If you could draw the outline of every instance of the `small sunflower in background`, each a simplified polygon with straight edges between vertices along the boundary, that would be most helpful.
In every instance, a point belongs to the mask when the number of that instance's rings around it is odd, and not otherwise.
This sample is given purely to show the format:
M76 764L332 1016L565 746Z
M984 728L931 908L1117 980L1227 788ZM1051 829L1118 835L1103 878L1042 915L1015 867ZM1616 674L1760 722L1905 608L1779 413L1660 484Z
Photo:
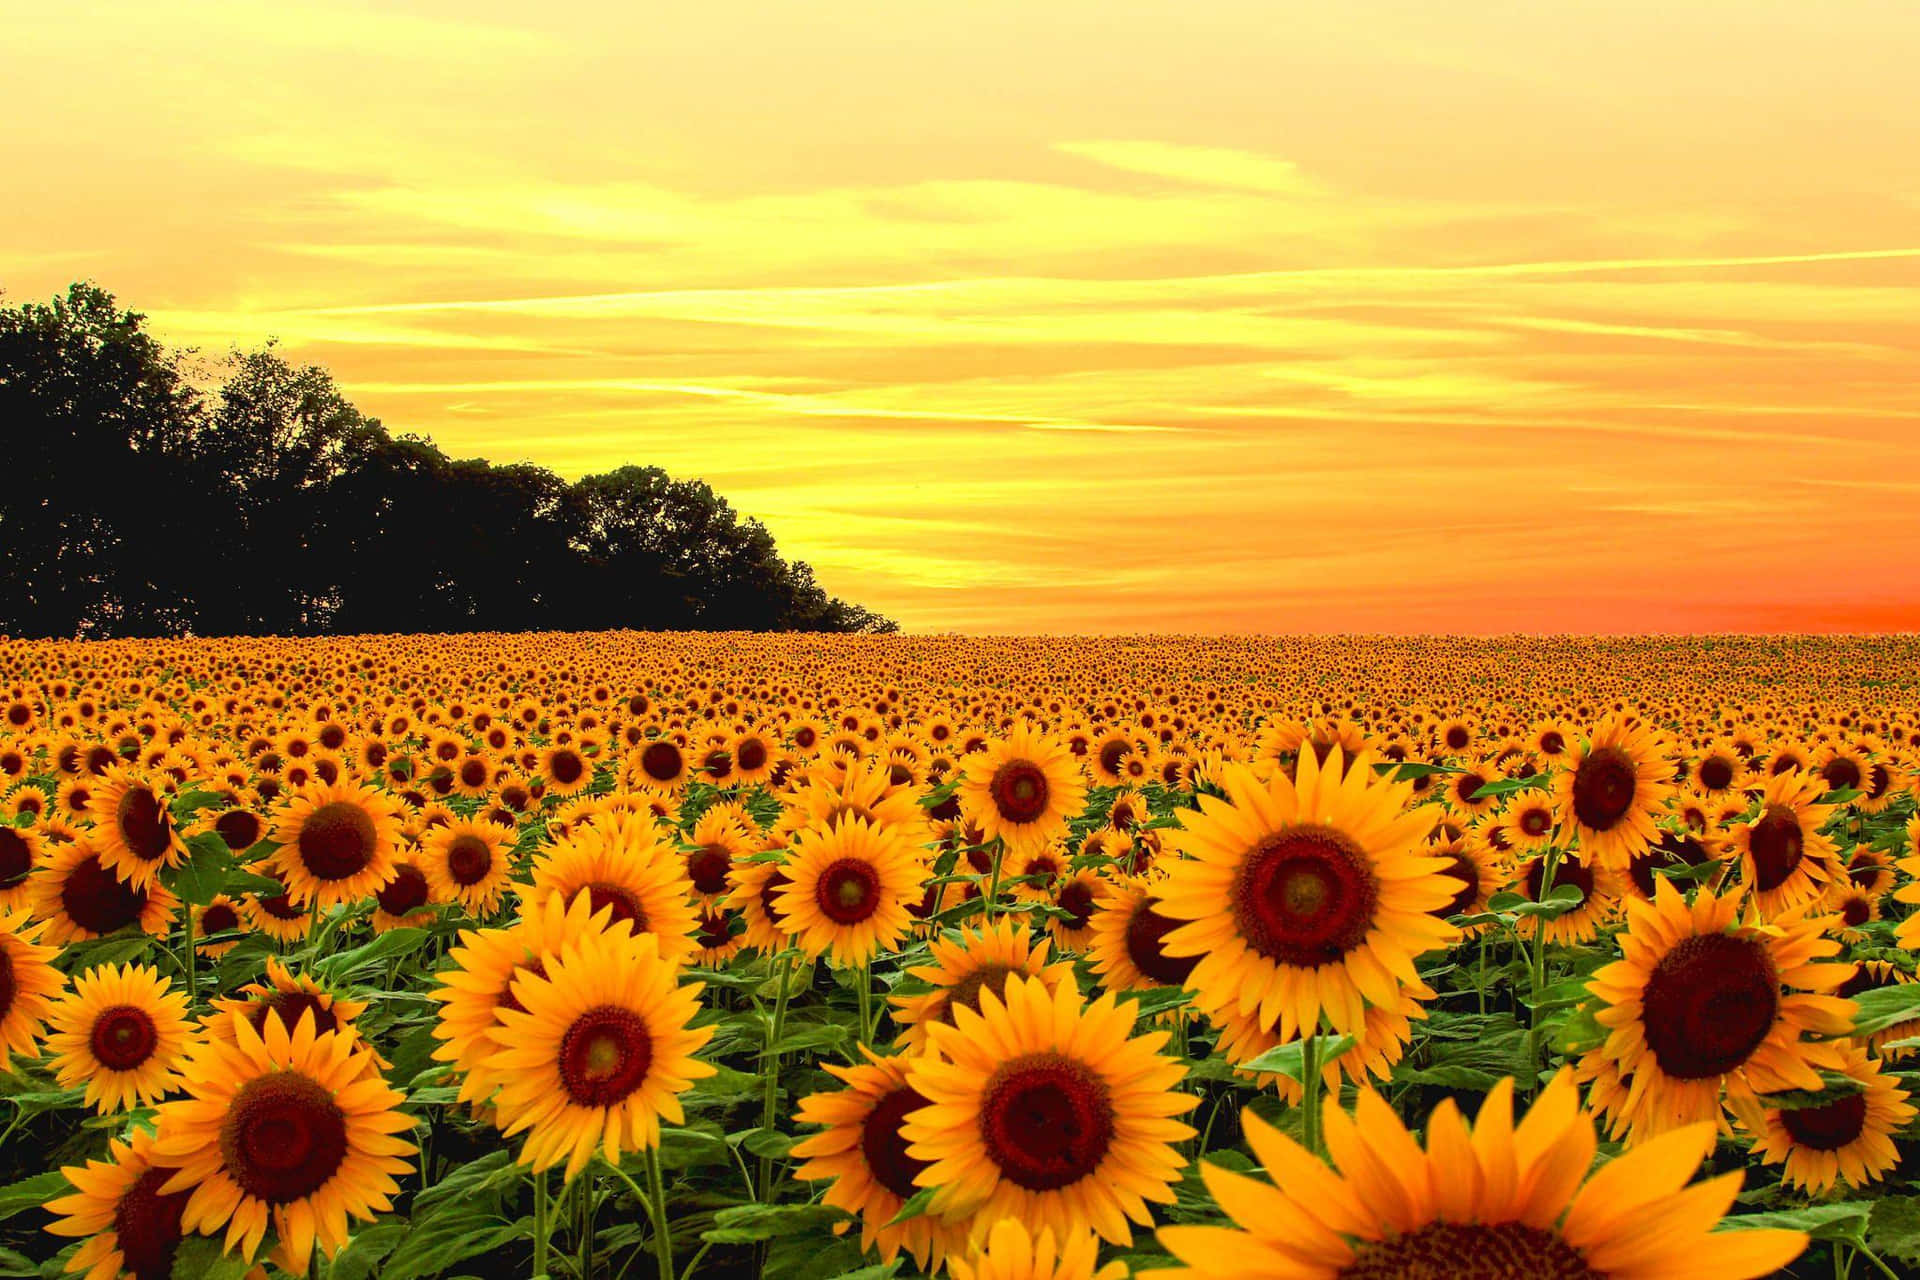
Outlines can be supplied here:
M554 843L536 857L531 867L531 885L522 890L530 911L555 896L565 904L580 896L586 897L595 913L609 908L613 923L656 936L662 956L678 961L691 952L696 915L682 857L663 837L651 814L609 814L576 827L569 836Z
M909 1052L923 1051L929 1044L928 1029L935 1024L953 1025L955 1009L966 1008L978 1013L984 991L1004 1000L1007 982L1016 977L1037 978L1049 988L1075 984L1070 962L1048 963L1049 939L1032 940L1024 923L1011 915L961 929L955 937L935 937L928 943L932 964L907 970L910 976L933 986L926 994L890 996L895 1022L901 1025L901 1041Z
M966 757L959 791L963 812L976 821L989 839L999 837L1009 850L1024 851L1067 836L1068 820L1082 812L1087 788L1077 759L1066 746L1024 722L1013 729L1006 738L992 741L985 750Z
M239 942L239 936L221 936L245 934L249 929L239 903L225 894L217 894L204 906L193 908L196 953L211 959L217 959L231 951Z
M1089 923L1088 959L1103 988L1122 992L1184 985L1200 961L1200 956L1170 956L1165 947L1166 938L1185 923L1161 912L1159 894L1164 885L1164 876L1113 876Z
M384 793L355 782L334 783L314 782L300 789L289 799L274 825L272 840L280 846L270 857L294 902L304 904L317 901L322 909L366 898L393 878L393 860L401 845L402 825L397 804Z
M1851 1188L1862 1188L1878 1181L1900 1161L1892 1136L1915 1118L1916 1108L1908 1102L1909 1094L1859 1045L1847 1041L1840 1046L1841 1071L1859 1090L1827 1104L1784 1109L1764 1108L1753 1123L1752 1149L1765 1164L1783 1164L1783 1182L1815 1196L1823 1195L1841 1181Z
M785 930L808 956L828 955L836 965L866 967L881 950L895 948L913 925L908 907L919 900L925 872L922 863L897 829L850 816L827 828L803 830L796 836L783 870L789 882L776 898Z
M1611 715L1597 722L1584 746L1576 747L1555 778L1554 793L1562 831L1577 837L1582 856L1588 863L1617 869L1659 837L1655 822L1672 794L1673 768L1655 734L1648 727Z
M1749 887L1756 907L1767 917L1811 903L1840 874L1835 846L1821 831L1835 807L1818 801L1827 793L1824 782L1815 775L1794 770L1767 777L1753 820L1734 826L1729 841L1729 856L1739 861L1742 883Z
M157 879L142 889L117 878L89 839L83 839L52 847L44 857L39 871L29 879L29 898L34 916L45 922L45 942L61 944L107 936L133 925L151 936L164 936L170 928L179 900Z
M426 873L409 857L401 856L393 862L393 878L373 894L374 906L370 921L373 933L378 934L405 927L427 927L436 919L433 906L436 896Z
M495 822L460 818L428 830L414 859L423 874L433 902L458 902L471 916L483 920L498 910L506 889L511 868L511 832Z
M84 1086L83 1102L105 1115L151 1104L179 1087L182 1080L176 1070L191 1043L187 996L150 966L100 966L74 979L72 991L50 1012L47 1048L53 1069L62 1088Z

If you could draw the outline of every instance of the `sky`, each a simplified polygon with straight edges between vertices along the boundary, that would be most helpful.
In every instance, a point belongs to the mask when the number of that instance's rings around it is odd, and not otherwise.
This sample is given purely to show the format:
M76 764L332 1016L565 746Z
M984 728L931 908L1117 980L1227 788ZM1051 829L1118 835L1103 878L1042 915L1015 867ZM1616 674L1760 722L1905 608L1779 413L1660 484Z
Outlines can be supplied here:
M706 480L838 593L924 632L1882 630L1920 625L1920 60L1920 7L1903 0L1561 0L1315 0L716 0L660 5L628 1L0 0L9 122L0 132L0 289L15 303L91 277L146 314L161 338L215 352L277 338L289 356L325 365L360 407L457 455L539 463L570 477L635 462Z

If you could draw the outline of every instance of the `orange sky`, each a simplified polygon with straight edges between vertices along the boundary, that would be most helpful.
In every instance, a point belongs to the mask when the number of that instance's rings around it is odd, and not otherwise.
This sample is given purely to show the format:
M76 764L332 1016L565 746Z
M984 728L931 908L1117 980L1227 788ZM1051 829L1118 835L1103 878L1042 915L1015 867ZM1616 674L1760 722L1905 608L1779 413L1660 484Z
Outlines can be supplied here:
M0 284L16 302L91 276L149 315L162 337L215 350L277 334L292 355L325 363L362 407L459 455L533 460L571 476L633 460L706 479L840 592L921 629L1091 631L1879 629L1920 627L1920 102L1920 7L1902 2L1299 3L1276 0L699 0L694 4L76 0L6 6L9 126L0 130Z

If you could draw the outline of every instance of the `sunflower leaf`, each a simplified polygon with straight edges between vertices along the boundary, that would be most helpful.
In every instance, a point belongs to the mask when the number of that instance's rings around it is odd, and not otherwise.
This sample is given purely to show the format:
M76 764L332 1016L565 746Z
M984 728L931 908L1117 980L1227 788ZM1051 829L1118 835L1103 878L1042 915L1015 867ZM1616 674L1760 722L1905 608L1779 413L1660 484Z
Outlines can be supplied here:
M915 1192L913 1196L903 1203L899 1210L885 1225L891 1227L920 1216L926 1212L936 1190L934 1187L924 1187Z
M251 1269L251 1264L239 1255L223 1253L220 1239L215 1237L192 1235L182 1241L176 1250L170 1274L174 1280L239 1280Z
M1868 1243L1876 1251L1912 1264L1920 1264L1920 1197L1889 1197L1876 1200L1870 1216Z
M1782 1229L1804 1231L1815 1239L1861 1243L1872 1209L1871 1201L1846 1201L1835 1203L1819 1204L1793 1210L1741 1215L1723 1219L1721 1230Z
M1920 1016L1920 983L1902 983L1895 985L1866 990L1855 994L1856 1012L1851 1035L1865 1037Z
M1283 1075L1298 1082L1304 1078L1305 1040L1296 1040L1268 1050L1240 1066L1242 1070ZM1351 1035L1330 1036L1322 1035L1312 1038L1316 1043L1319 1061L1323 1068L1353 1047L1357 1040Z
M1756 1095L1758 1102L1765 1107L1781 1110L1800 1110L1824 1106L1864 1092L1864 1086L1858 1081L1840 1072L1822 1071L1820 1075L1824 1086L1821 1090L1787 1090Z
M313 965L315 971L330 979L338 980L358 971L374 968L397 958L415 953L426 945L431 936L428 930L422 928L402 927L377 935L370 941L356 948L322 958Z
M71 1193L74 1189L63 1174L56 1170L40 1174L12 1184L0 1189L0 1219L10 1217L26 1209L40 1207L48 1200Z
M743 1244L814 1231L845 1219L847 1215L842 1210L821 1204L748 1204L731 1206L718 1210L714 1215L714 1227L701 1233L701 1240L714 1244Z
M190 838L187 842L190 857L175 875L174 888L186 904L205 907L223 888L235 861L225 841L218 833L208 832Z

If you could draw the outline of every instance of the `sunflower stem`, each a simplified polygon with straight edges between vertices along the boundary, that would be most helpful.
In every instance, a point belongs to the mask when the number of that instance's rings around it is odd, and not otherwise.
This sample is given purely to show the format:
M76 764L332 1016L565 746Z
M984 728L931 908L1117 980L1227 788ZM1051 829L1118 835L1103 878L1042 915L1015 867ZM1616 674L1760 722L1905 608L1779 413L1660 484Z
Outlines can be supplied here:
M783 1035L793 957L792 948L782 950L774 966L777 982L774 1012L770 1023L763 1074L763 1103L761 1127L768 1130L774 1126L780 1058L777 1048ZM760 1156L757 1182L761 1202L772 1203L772 1157Z
M189 903L183 903L184 931L185 944L183 962L187 1000L189 1009L196 1003L197 997L194 915L193 905Z
M861 1048L871 1047L873 1032L871 978L870 965L863 964L857 968L856 992L858 997L859 1037L859 1044Z
M657 1148L649 1145L644 1153L650 1199L656 1208L655 1250L661 1280L675 1280L671 1232L664 1181Z
M533 1175L534 1191L534 1225L533 1280L541 1280L548 1275L549 1243L551 1220L546 1171Z
M1005 844L1004 840L996 837L994 853L991 864L989 892L985 900L983 914L987 920L991 920L997 909Z
M1547 917L1543 915L1536 918L1532 951L1530 958L1529 1027L1527 1040L1529 1075L1525 1085L1529 1098L1537 1092L1540 1069L1540 1014L1539 1005L1545 986ZM1560 854L1558 846L1549 846L1544 856L1541 884L1536 901L1544 902L1552 890Z
M593 1252L593 1222L594 1214L593 1195L596 1181L591 1177L579 1179L577 1225L578 1269L581 1280L590 1280Z
M1305 1147L1317 1158L1320 1154L1320 1124L1319 1107L1321 1084L1319 1065L1318 1034L1318 1022L1306 1030L1302 1042L1302 1131Z

